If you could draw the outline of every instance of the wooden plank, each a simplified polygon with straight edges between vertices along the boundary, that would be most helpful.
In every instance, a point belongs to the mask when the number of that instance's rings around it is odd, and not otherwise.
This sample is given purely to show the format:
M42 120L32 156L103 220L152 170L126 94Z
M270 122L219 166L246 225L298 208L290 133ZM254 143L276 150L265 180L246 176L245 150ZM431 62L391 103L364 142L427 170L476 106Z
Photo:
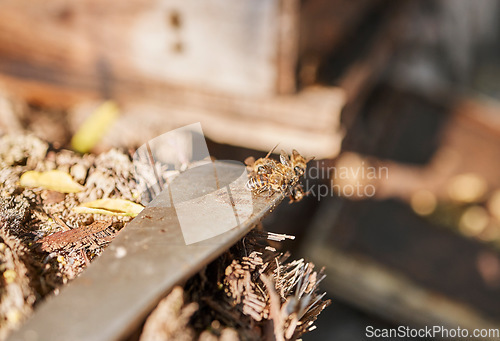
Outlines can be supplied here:
M277 60L279 1L273 0L239 1L215 0L204 1L203 6L195 0L154 1L142 14L134 16L129 38L131 44L128 62L143 74L153 79L189 87L207 89L230 94L263 96L275 94L278 74L274 60Z
M139 44L153 44L161 34L151 36L151 42L141 42L140 37L149 37L151 23L144 23L145 29L137 29L138 16L158 20L161 11L163 23L169 30L178 30L177 35L169 31L168 39L163 36L161 44L171 55L182 34L178 27L188 26L189 17L180 14L181 7L200 16L208 16L197 8L191 9L192 3L169 0L163 2L148 0L118 4L114 7L90 0L75 4L57 0L50 7L34 6L23 12L26 3L7 0L0 7L7 11L0 11L0 32L6 32L2 38L11 43L0 47L0 67L0 82L12 92L29 101L43 105L67 107L88 100L103 98L115 98L124 109L124 116L133 111L138 112L137 124L127 125L125 121L135 121L129 117L117 124L121 130L135 129L138 139L137 126L146 129L145 122L154 127L138 144L173 127L196 121L202 122L209 137L216 141L267 151L279 141L284 149L293 147L319 158L337 156L343 134L339 116L346 99L344 90L336 88L307 88L299 92L295 98L274 94L293 92L296 84L295 71L297 56L297 22L302 14L297 1L281 0L276 6L268 0L262 0L252 8L235 7L241 22L248 15L248 20L265 12L266 19L280 13L272 23L263 18L256 19L260 28L251 27L258 38L249 44L272 45L271 38L261 39L262 29L268 33L274 30L278 40L278 60L270 64L277 75L272 81L274 90L258 95L255 89L265 83L252 81L250 87L226 91L204 82L167 81L162 71L152 72L151 64L159 67L182 64L163 63L154 51L159 46L138 48ZM392 48L389 38L378 44L377 40L367 55L349 67L342 78L341 84L347 93L347 97L353 106L359 101L357 97L376 76ZM35 45L31 31L26 29L30 21L40 21L41 44ZM239 50L239 57L253 59L252 67L261 67L259 60L272 60L267 58L253 58L254 51L243 56ZM207 10L222 5L222 0L214 0L205 5ZM196 57L202 58L216 52L198 50ZM214 81L224 78L215 66L209 70L217 72ZM364 6L350 8L351 13L363 12ZM394 27L386 23L391 28L383 29L378 36L382 37ZM138 57L135 51L146 51L149 47L153 50ZM116 133L118 142L130 135ZM233 71L229 73L242 72L245 77L254 71ZM49 39L44 32L50 32L57 39ZM153 115L157 121L164 124L151 124ZM238 29L247 32L246 23ZM12 36L20 37L19 41L11 40ZM200 19L200 25L210 19ZM221 23L226 31L228 23ZM180 58L177 54L167 58ZM145 111L150 117L143 119ZM243 48L240 41L237 49ZM214 47L203 45L209 50ZM204 26L197 26L197 32ZM236 25L236 20L229 21Z
M341 89L333 87L311 87L295 95L278 96L260 100L212 96L208 94L190 92L164 93L150 93L141 101L122 101L122 116L107 134L103 143L103 147L126 145L138 145L171 129L195 122L201 122L205 135L215 141L265 151L270 150L276 143L280 143L280 147L289 150L295 148L305 155L323 158L336 156L340 149L343 133L340 123L340 115L344 102L344 95ZM81 115L89 115L90 111Z
M278 74L277 81L277 93L284 94L294 93L297 88L296 70L298 61L299 39L300 4L299 0L280 0L280 8L277 28L278 32L277 70Z
M334 87L310 87L294 95L278 96L261 99L229 97L165 86L155 83L150 83L143 85L137 83L132 85L121 83L112 89L121 109L120 117L107 133L99 148L104 149L111 147L139 146L146 141L177 127L196 122L202 123L206 136L215 141L264 151L268 151L279 142L281 148L290 149L295 148L305 154L322 158L333 157L338 154L343 136L343 130L340 124L340 114L345 102L345 96L342 89ZM68 118L73 134L77 130L83 119L95 109L100 101L97 94L90 91L73 91L69 89L63 92L56 86L45 86L39 83L21 81L15 78L8 78L9 92L42 105L56 105L66 108L79 104L70 111Z
M285 12L279 21L281 7L278 0L235 1L217 0L208 0L201 5L193 0L148 0L123 3L116 1L104 4L91 0L72 2L57 0L50 3L6 0L0 4L0 72L20 79L27 79L74 89L99 89L104 97L108 96L104 83L108 82L108 93L114 83L133 80L145 81L152 80L161 83L234 95L257 96L270 96L282 91L294 91L290 81L295 71L294 45L282 46L282 54L278 53L279 23L288 22L286 33L293 33L295 22L287 16L296 10L288 5L284 7ZM280 74L285 80L285 86L278 86ZM36 30L32 29L35 22Z

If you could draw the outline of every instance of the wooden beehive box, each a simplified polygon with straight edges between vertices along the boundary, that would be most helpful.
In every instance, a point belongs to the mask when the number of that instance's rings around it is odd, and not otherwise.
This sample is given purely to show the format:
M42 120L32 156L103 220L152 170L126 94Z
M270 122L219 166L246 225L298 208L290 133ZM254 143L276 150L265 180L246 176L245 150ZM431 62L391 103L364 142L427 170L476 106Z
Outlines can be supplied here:
M158 134L180 125L200 121L209 137L217 141L265 150L280 142L282 147L294 146L318 157L335 156L339 150L341 141L340 112L346 100L345 90L340 87L299 86L299 76L316 67L363 18L365 13L381 4L377 1L335 1L309 0L301 3L297 0L255 0L249 1L207 0L202 3L192 0L143 0L102 2L94 0L71 1L55 0L50 2L19 0L5 0L0 5L0 86L26 100L44 105L66 107L92 99L114 98L122 105L124 117L130 112L141 112L163 128ZM304 76L303 85L314 83L314 76Z

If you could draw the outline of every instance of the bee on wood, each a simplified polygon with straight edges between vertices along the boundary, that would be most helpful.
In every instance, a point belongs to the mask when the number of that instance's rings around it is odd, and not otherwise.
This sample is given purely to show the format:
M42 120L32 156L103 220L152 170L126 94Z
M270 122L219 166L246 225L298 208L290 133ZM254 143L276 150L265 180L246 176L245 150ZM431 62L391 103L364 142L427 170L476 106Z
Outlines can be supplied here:
M284 192L287 186L285 180L281 174L277 173L271 174L256 174L250 177L246 184L246 188L251 191L257 194L268 192L270 197L276 192Z
M254 157L248 157L244 161L251 176L255 174L271 174L276 166L276 161L269 158L270 154L274 151L277 146L277 144L273 149L269 151L267 155L263 158L260 158L256 161Z
M296 185L299 180L300 175L298 175L294 172L292 164L288 155L284 150L281 150L280 157L280 163L276 166L276 171L283 175L287 182L287 185L292 186L292 187Z
M292 152L291 159L288 155L284 150L281 151L280 158L281 163L292 169L296 177L300 177L304 175L307 167L307 163L314 159L314 157L307 158L307 159L302 156L295 148Z
M255 193L261 193L269 190L270 188L267 174L256 174L252 176L251 176L246 183L246 188L251 191Z
M303 197L307 195L309 193L304 191L301 185L300 184L293 187L292 188L290 192L289 199L290 197L290 203L295 202L297 202L303 199Z
M304 192L302 187L299 183L300 177L304 175L307 167L307 163L313 159L313 157L307 159L302 156L298 151L294 149L290 158L284 150L281 151L280 158L280 163L277 168L278 171L282 173L283 177L287 180L287 191L290 199L290 203L299 201L309 193Z
M282 149L280 156L280 163L268 157L276 147L267 154L265 158L260 158L256 162L254 158L247 158L245 161L250 172L249 179L246 184L246 188L258 195L268 191L270 197L276 192L284 193L290 197L290 202L300 201L306 194L299 182L300 178L305 172L308 162L314 158L305 158L294 149L291 157Z

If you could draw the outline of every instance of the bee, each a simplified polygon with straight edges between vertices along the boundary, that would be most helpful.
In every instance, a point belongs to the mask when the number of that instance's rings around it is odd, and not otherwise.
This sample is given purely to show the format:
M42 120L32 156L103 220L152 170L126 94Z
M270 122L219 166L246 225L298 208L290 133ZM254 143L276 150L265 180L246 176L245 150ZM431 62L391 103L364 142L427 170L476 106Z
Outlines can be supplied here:
M290 203L299 201L309 193L304 192L302 187L299 183L300 177L304 175L307 167L307 163L315 157L312 157L307 159L302 156L295 148L292 152L291 159L288 155L284 150L281 150L280 159L280 163L277 168L283 175L288 181L287 185L288 185L287 191L290 198Z
M291 192L289 197L290 199L289 203L296 202L297 202L303 199L304 196L308 195L309 192L304 192L304 191L301 185L297 185L291 189Z
M256 161L254 157L249 157L245 159L245 163L249 172L249 176L253 176L255 174L271 174L276 166L276 161L269 158L270 154L275 150L278 145L276 145L273 149L269 151L267 155L263 158L260 158Z
M300 201L306 194L299 182L300 178L305 172L308 162L314 158L305 158L294 149L290 158L284 150L281 150L279 162L269 158L269 156L276 147L276 145L264 158L260 158L256 162L254 158L247 158L245 161L250 172L249 179L246 184L247 189L257 194L268 192L271 197L275 192L284 193L290 197L290 202Z
M257 194L268 192L270 197L277 192L284 192L287 187L285 180L281 174L277 173L271 174L256 174L250 177L246 184L246 188L251 191Z
M293 169L294 172L297 177L300 177L304 175L307 167L307 163L314 159L314 157L307 158L307 159L302 156L295 148L292 152L291 158L289 158L287 153L282 150L280 155L280 159L281 163L286 165Z

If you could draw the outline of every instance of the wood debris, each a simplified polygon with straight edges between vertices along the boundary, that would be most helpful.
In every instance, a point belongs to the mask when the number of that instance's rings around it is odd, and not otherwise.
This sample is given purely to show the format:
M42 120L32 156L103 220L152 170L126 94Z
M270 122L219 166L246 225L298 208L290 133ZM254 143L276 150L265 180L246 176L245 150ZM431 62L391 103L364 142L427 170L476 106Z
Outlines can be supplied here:
M264 339L291 340L297 339L306 332L314 329L313 324L319 314L331 301L323 299L324 294L318 294L318 284L325 277L322 272L315 272L313 264L301 260L287 262L288 255L267 249L269 240L278 238L278 234L256 231L252 231L245 238L191 279L184 285L184 306L190 302L196 302L198 307L185 327L189 334L184 336L191 340L260 340ZM160 318L158 314L153 313L146 322L146 326L153 320ZM162 321L154 321L155 325L160 325ZM162 322L172 324L171 320ZM287 239L284 235L279 239ZM170 295L180 295L177 292ZM168 295L165 300L171 300ZM161 309L162 302L157 309Z
M105 245L113 240L117 232L112 227L112 223L107 221L96 221L90 225L80 227L66 231L57 232L41 239L36 242L40 250L46 252L51 252L59 250L70 251L76 251L85 248L92 250L94 250Z
M9 225L17 229L25 221L27 209L24 202L20 211L13 210L13 205L2 205L0 208L0 318L0 339L5 339L9 331L20 326L23 321L32 313L32 307L36 299L36 293L30 282L30 274L31 266L28 259L28 249L16 238L7 233L5 226Z
M262 252L252 251L249 255L234 260L226 269L224 283L228 294L233 300L233 304L245 315L250 315L255 321L274 320L274 337L278 340L287 340L296 339L311 328L317 316L330 302L322 300L324 294L317 294L318 285L325 276L322 272L315 272L313 263L307 263L302 259L286 262L288 255L278 254L265 249L265 253L275 253L271 259L270 255L264 256ZM269 238L274 241L277 234L271 233Z
M185 304L183 294L183 289L180 287L175 287L167 297L159 303L157 307L149 317L143 329L140 339L142 341L182 340L193 340L195 333L193 329L188 326L190 318L199 307L196 303Z

